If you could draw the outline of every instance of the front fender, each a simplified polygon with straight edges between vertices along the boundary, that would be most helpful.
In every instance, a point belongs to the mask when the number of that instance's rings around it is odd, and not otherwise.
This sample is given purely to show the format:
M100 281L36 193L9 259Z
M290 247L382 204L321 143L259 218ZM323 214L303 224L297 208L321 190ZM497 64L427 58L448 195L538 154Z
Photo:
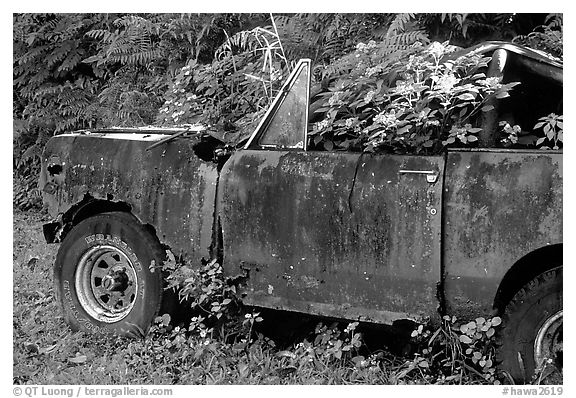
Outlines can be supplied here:
M202 160L195 155L192 142L185 140L175 140L148 151L150 140L145 137L152 135L114 134L114 138L108 138L104 135L79 134L58 135L50 139L43 153L41 174L39 182L45 204L53 218L64 217L63 223L73 218L70 212L76 213L81 210L72 207L81 205L88 199L122 204L143 223L153 225L160 241L171 247L175 254L187 254L194 262L209 257L212 244L215 196L218 173L216 165ZM49 238L54 236L55 224L46 227Z

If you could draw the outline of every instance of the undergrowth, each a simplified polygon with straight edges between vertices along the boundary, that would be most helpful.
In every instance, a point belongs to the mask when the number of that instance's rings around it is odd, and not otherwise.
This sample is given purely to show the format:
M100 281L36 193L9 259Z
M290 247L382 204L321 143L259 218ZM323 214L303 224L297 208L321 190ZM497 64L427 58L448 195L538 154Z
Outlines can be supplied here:
M135 339L70 331L64 322L54 297L51 269L58 246L42 243L41 217L30 213L14 212L14 228L13 383L18 384L389 384L496 384L500 382L494 361L494 336L500 324L500 318L478 318L467 323L446 316L438 326L415 325L411 337L406 336L410 347L403 356L394 354L384 345L375 347L365 342L366 325L356 322L347 323L315 318L316 325L297 338L282 340L266 332L267 312L243 305L238 299L235 286L223 276L221 264L213 260L197 268L172 258L166 263L171 273L167 288L177 290L182 303L193 312L183 321L166 314L157 317L147 336Z
M466 323L458 322L456 318L444 317L440 326L434 329L426 325L417 325L411 335L412 355L402 360L395 358L386 350L371 352L364 343L360 322L320 322L303 340L294 342L281 350L272 339L257 331L256 325L264 320L261 314L252 308L245 308L236 297L236 286L224 278L221 266L215 259L198 268L178 261L169 253L165 268L171 272L168 278L168 289L177 289L180 299L194 309L194 315L185 326L172 326L168 315L157 317L150 339L178 354L179 361L187 357L192 364L207 353L226 352L231 353L245 351L249 356L253 350L271 357L282 375L340 371L357 381L378 382L390 384L419 384L423 383L442 384L499 384L494 361L494 337L496 328L501 322L499 317L487 319L479 318Z

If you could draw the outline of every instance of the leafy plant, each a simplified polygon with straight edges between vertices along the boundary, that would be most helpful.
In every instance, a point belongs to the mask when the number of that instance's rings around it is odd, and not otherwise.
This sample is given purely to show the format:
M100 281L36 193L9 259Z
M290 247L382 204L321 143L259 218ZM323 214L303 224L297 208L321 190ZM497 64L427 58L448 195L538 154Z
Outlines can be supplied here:
M306 351L311 354L329 359L333 358L339 360L347 358L352 359L352 357L362 345L361 334L356 332L355 330L359 322L354 322L347 325L343 331L339 329L337 323L328 326L321 323L317 325L315 332L316 336L313 342L313 350Z
M213 301L208 298L189 321L177 325L169 315L158 316L147 337L137 339L95 335L69 331L61 316L54 295L52 284L48 283L57 247L44 244L41 226L43 217L33 213L14 213L14 244L13 379L15 384L69 384L73 382L81 384L314 384L490 384L497 382L493 356L494 332L499 326L499 318L480 318L470 321L460 321L445 316L439 328L418 324L412 334L412 341L416 346L416 355L395 356L385 349L370 350L361 334L362 325L355 322L339 324L321 322L305 336L286 342L281 346L259 332L257 325L266 322L260 312L250 309L239 311L228 311L218 319L211 310ZM198 268L180 273L177 279L183 282L194 274L194 285L199 287L190 290L189 301L205 292L201 287L211 286L217 271L211 274L202 268L208 264L187 264L187 268ZM178 267L184 265L183 259L169 256L167 271L178 273ZM208 268L218 270L217 262Z
M311 58L313 65L325 65L338 58L347 54L354 49L357 42L373 39L383 39L387 32L386 28L394 17L394 14L349 14L335 13L315 14L300 13L296 14L274 16L277 22L278 31L288 58L294 60L301 58Z
M501 142L504 147L509 147L515 145L519 142L519 135L522 131L520 126L518 125L511 126L508 122L502 120L499 124L503 138L501 138Z
M530 33L533 28L543 23L546 18L545 14L510 13L427 13L425 14L416 14L414 18L429 33L432 39L440 41L447 40L459 46L467 47L482 41L493 40L511 41L516 37Z
M251 311L244 313L240 326L235 320L242 311L241 302L236 297L236 286L229 281L225 281L222 275L222 268L214 259L199 268L175 258L171 253L167 252L167 260L162 268L169 272L167 289L176 289L180 298L198 312L184 329L179 327L176 333L170 325L170 316L166 315L157 318L153 333L171 333L168 339L173 340L182 334L200 336L200 338L214 338L215 329L220 328L220 336L233 334L236 347L247 349L253 342L254 326L264 320L258 311ZM295 347L294 357L307 362L317 360L328 362L335 360L342 361L348 361L352 359L362 345L361 334L355 331L359 323L355 321L342 330L337 323L327 326L321 323L316 327L312 342L306 341ZM354 358L357 363L365 358L359 356ZM274 346L274 342L268 341L268 345ZM258 340L266 339L262 336L258 336Z
M242 325L248 329L248 331L247 335L249 339L249 342L252 342L251 338L253 329L255 324L263 321L263 318L261 317L259 312L256 312L252 311L252 312L245 314L245 318L243 322L242 321Z
M463 56L455 59L445 58L453 49L446 43L434 43L426 47L417 43L408 49L389 54L386 44L373 42L366 44L360 43L352 56L343 58L340 62L349 62L350 74L336 76L333 83L313 107L324 116L323 120L314 124L311 132L314 144L326 148L365 150L371 152L381 150L397 152L433 153L439 151L443 146L457 144L465 145L476 142L480 128L472 125L477 115L493 108L489 103L492 98L505 98L516 83L502 84L498 78L487 78L481 69L486 67L489 59L478 56Z
M41 150L48 138L43 132L30 131L30 121L19 119L14 119L13 124L13 205L21 210L38 209L41 207L42 201L38 187L37 176L40 170Z
M542 130L545 136L538 138L535 145L542 149L560 149L563 142L563 115L557 115L553 113L538 119L540 121L534 126L534 130Z
M530 33L516 36L513 40L514 43L522 44L529 47L545 51L555 56L562 58L563 56L563 14L548 14L543 24L535 27Z
M481 317L469 322L459 323L455 317L445 315L442 320L442 324L433 332L421 324L410 334L414 341L420 347L413 360L405 362L405 369L396 377L404 377L411 372L418 371L423 378L431 382L448 383L463 383L465 377L476 377L485 382L496 384L500 383L496 376L496 365L494 361L496 328L501 324L501 318L493 317L488 319Z
M178 74L166 93L164 105L160 109L157 119L159 123L168 125L192 123L202 123L208 125L214 125L230 134L228 141L237 142L250 133L254 123L261 117L277 93L283 76L287 76L288 66L277 36L273 29L258 27L252 30L239 32L227 39L221 47L216 50L216 57L210 65L199 65L196 61L192 60L179 70Z
M392 102L396 81L409 81L402 76L402 63L407 64L411 56L418 57L430 39L465 45L476 44L480 39L517 37L516 41L562 55L563 18L561 14L287 14L272 16L265 14L52 14L14 14L13 19L13 115L15 120L26 120L27 134L34 138L16 143L21 149L14 156L24 155L30 144L42 147L46 138L56 133L77 129L114 126L169 125L201 122L213 126L234 146L251 132L278 90L281 78L288 74L288 64L301 57L313 58L315 85L313 95L324 91L314 99L326 101L336 92L343 103L350 100L332 120L332 114L319 126L330 127L315 139L317 148L375 150L411 151L414 147L426 153L436 150L425 136L418 136L421 120L394 108L394 117L399 121L387 132L381 129L367 130L378 114L381 121L390 121L392 115L383 99L387 94ZM430 110L425 116L435 130L440 130L434 124L439 119L438 110L433 104L424 106L417 112ZM357 88L339 87L352 72L359 81ZM26 168L23 163L15 175L19 178L38 171L38 167ZM435 131L430 136L439 142L449 139L449 131ZM361 104L357 101L371 97L383 102ZM28 185L17 180L15 187L22 194ZM471 120L462 120L456 128L464 128L468 122L475 128ZM317 100L313 111L326 106ZM466 145L455 135L455 144ZM468 128L466 136L476 136ZM321 122L321 113L314 113Z
M172 289L177 291L181 301L187 301L192 309L199 309L200 315L194 320L198 325L206 320L214 321L219 320L230 311L233 306L238 304L235 297L236 287L225 280L222 273L222 268L215 259L199 267L177 261L170 252L167 252L169 260L163 265L163 269L169 272L166 289ZM197 327L191 327L192 331Z

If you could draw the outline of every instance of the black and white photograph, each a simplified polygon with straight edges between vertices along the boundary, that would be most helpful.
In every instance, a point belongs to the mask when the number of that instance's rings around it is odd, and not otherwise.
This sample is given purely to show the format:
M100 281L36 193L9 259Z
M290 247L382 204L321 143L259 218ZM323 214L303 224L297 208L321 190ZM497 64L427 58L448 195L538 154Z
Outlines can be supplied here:
M303 12L269 12L263 3L257 12L154 13L18 12L12 13L13 188L12 397L172 396L179 386L234 385L403 386L393 394L421 386L481 386L496 395L565 395L563 376L563 13L546 12L468 13Z

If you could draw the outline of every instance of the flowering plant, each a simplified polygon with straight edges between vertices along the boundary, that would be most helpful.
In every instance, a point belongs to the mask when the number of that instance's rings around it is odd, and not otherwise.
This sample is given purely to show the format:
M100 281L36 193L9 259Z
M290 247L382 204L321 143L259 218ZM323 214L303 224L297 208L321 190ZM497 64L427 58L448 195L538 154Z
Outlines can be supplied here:
M342 59L341 63L350 62L350 73L334 76L327 92L322 94L314 107L323 118L312 125L313 144L328 149L354 149L372 152L382 150L405 153L434 153L449 145L469 145L478 141L477 134L481 131L477 115L494 109L490 103L493 98L504 98L517 83L503 84L498 77L487 77L482 71L491 59L474 54L445 60L453 48L446 43L433 43L426 47L418 43L407 49L383 56L384 47L372 41L367 44L360 43L352 55Z

